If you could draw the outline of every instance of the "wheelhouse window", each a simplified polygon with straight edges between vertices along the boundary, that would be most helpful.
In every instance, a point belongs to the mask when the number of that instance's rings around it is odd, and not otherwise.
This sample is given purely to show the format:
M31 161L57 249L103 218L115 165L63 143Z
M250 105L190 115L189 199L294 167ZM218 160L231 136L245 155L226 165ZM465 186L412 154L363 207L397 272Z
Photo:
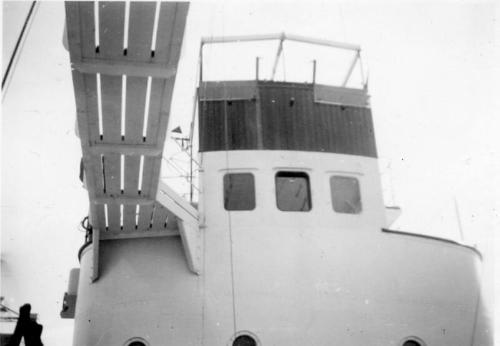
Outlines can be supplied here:
M330 178L331 194L333 207L334 211L339 213L356 214L361 213L362 208L359 184L358 179L352 177L340 176L333 176Z
M311 201L309 179L308 174L301 172L282 172L277 172L275 179L277 206L280 211L307 211L311 210Z
M255 189L254 176L250 173L229 173L224 176L224 208L227 210L253 210L255 207Z

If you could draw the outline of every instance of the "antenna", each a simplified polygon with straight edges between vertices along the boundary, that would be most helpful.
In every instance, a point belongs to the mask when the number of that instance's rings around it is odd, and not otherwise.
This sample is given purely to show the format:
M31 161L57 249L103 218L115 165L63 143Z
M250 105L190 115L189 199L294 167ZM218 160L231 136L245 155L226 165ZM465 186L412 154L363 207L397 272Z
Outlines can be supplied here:
M455 210L458 224L459 228L461 242L462 241L463 243L464 239L464 235L461 221L459 209L458 204L456 197L453 198L454 202Z
M166 162L177 171L184 177L186 177L190 187L189 196L189 201L192 202L193 198L194 190L198 191L198 187L194 186L193 180L194 174L194 169L193 164L195 164L199 169L200 165L193 157L193 147L192 142L193 136L194 118L193 114L193 119L190 125L190 132L189 136L184 136L182 130L179 125L170 132L181 136L171 136L171 137L179 147L182 153L185 153L189 158L189 172L186 176L180 172L179 167L176 167L170 159L166 159ZM195 109L192 111L195 112Z

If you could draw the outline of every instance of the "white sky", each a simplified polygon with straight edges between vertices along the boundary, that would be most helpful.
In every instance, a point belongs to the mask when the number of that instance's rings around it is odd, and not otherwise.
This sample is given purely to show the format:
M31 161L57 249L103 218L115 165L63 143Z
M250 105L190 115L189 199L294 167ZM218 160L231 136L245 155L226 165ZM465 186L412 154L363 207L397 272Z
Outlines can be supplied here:
M452 198L457 198L466 241L476 243L485 254L486 294L491 307L493 294L493 256L494 230L499 231L500 162L498 76L499 54L495 50L499 35L499 8L492 2L411 2L341 3L328 1L302 2L220 2L215 3L196 3L191 6L172 109L171 128L180 125L186 133L190 123L200 34L206 36L285 32L359 44L363 47L363 60L369 71L369 84L386 204L402 206L403 214L395 226L399 229L460 239ZM44 325L44 342L48 345L71 345L72 320L60 320L59 313L70 269L78 266L77 251L84 238L75 228L87 211L88 198L77 177L81 152L79 140L74 134L75 107L68 55L62 45L64 10L62 2L43 2L38 9L2 105L1 202L2 295L13 309L29 301ZM29 6L27 2L3 2L3 58L5 66ZM178 151L174 143L167 143L166 158ZM248 51L254 60L255 52ZM497 276L497 294L500 287Z

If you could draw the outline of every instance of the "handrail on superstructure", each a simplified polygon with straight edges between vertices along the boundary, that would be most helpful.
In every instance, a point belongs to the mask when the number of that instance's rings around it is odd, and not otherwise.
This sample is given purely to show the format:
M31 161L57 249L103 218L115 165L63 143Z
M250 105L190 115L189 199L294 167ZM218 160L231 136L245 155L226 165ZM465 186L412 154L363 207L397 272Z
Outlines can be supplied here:
M201 42L202 45L207 44L218 43L241 42L275 40L287 40L306 43L331 47L355 51L360 51L361 49L359 45L314 38L290 34L281 33L254 35L229 36L207 37L202 37Z
M203 47L207 44L230 43L252 42L259 41L279 40L279 44L274 62L271 80L274 80L278 61L281 55L283 47L283 42L286 40L310 44L352 51L354 52L354 56L347 73L343 80L342 87L346 86L358 60L361 62L361 48L359 45L321 39L313 38L281 32L282 33L231 36L224 36L202 37L200 47L200 77L200 84L203 80ZM360 62L360 67L363 85L366 89L366 82L364 76L363 68ZM313 72L313 85L315 79L316 61L314 61ZM258 80L258 60L257 58L256 77Z

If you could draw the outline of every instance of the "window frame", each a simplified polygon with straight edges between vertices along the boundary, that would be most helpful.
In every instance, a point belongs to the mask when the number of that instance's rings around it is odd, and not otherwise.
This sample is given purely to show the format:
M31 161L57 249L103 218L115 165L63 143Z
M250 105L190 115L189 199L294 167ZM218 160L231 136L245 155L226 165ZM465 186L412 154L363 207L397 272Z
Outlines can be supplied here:
M332 206L332 210L337 214L352 215L358 215L362 214L364 209L363 206L363 200L361 190L361 183L359 177L351 175L334 173L336 174L330 174L328 182L329 182L330 197L330 201ZM340 211L335 209L335 194L334 189L333 182L335 178L345 178L353 180L356 182L358 196L359 198L359 211L355 212L348 212Z
M223 189L222 202L225 211L231 212L236 211L236 212L241 211L252 211L256 209L257 205L256 182L255 175L251 172L241 171L237 171L239 172L225 172L225 173L222 178L222 191ZM228 209L226 198L226 177L232 175L248 175L252 177L253 197L253 207L250 209Z
M311 188L311 183L309 174L307 172L300 170L280 170L275 173L274 179L275 191L276 205L277 209L283 212L310 212L313 208ZM304 178L306 179L307 187L307 193L309 208L306 210L297 210L281 209L280 207L278 195L278 187L277 180L282 173L284 177L289 176L289 177Z

